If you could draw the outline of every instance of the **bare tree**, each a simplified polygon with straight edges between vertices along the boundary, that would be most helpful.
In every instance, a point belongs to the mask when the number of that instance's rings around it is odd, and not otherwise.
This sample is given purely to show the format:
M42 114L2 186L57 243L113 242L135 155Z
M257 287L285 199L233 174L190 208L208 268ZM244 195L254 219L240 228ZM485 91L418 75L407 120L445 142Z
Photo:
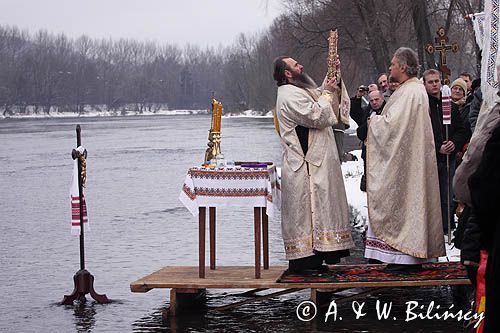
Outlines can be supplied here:
M407 46L417 50L423 67L435 67L434 57L424 52L424 47L433 41L434 31L441 26L448 28L449 41L460 43L461 53L448 56L448 65L455 73L477 69L479 53L475 43L471 24L462 15L480 11L483 3L479 0L447 0L440 2L427 0L282 0L288 11L276 19L266 32L254 35L242 34L230 47L209 47L164 45L124 39L116 40L107 39L95 40L84 36L74 40L62 35L54 36L43 30L31 35L14 27L0 27L0 106L4 114L29 108L49 112L54 106L62 110L75 110L81 113L86 105L115 111L124 110L132 106L137 111L154 111L162 107L177 108L208 108L212 94L223 101L226 109L234 112L249 109L267 110L273 107L276 91L272 76L272 62L275 57L283 54L292 56L305 65L306 70L318 82L322 81L327 69L328 37L330 29L339 29L339 52L342 64L343 80L352 91L360 84L367 84L375 81L378 73L387 71L392 53L400 46Z

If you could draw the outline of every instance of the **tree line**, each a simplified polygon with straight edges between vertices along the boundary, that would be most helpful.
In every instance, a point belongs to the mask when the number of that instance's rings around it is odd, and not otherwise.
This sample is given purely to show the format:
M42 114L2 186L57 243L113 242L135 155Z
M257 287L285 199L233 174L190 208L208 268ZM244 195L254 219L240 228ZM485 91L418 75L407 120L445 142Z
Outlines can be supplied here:
M92 39L86 36L73 39L63 34L55 35L43 30L32 34L11 26L0 26L0 109L4 114L26 112L28 108L38 112L48 112L56 107L59 111L83 112L85 106L108 110L120 110L126 106L137 111L155 111L161 108L176 109L206 109L213 94L222 101L226 110L236 112L247 109L269 111L275 103L276 88L272 78L272 61L277 55L286 54L296 58L317 81L321 82L325 73L329 30L335 27L339 32L339 51L345 83L351 91L358 85L374 82L378 74L387 71L392 52L400 46L408 46L417 50L423 69L436 67L436 57L425 52L425 45L434 41L435 33L439 26L445 26L451 41L459 43L460 52L448 57L448 65L455 76L463 70L478 75L479 51L475 43L471 22L464 19L463 15L483 10L481 0L354 0L282 0L287 12L277 18L265 32L253 35L241 34L231 46L202 48L188 44L182 47L172 44L163 44L126 39Z

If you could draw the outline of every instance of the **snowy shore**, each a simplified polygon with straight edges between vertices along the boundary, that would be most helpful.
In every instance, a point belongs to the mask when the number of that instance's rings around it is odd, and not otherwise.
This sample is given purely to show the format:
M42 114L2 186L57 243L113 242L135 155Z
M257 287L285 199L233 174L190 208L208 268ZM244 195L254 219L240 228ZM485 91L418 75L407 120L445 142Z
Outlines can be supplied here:
M48 113L30 106L21 111L21 109L14 107L10 113L5 113L0 109L0 119L33 119L54 118L105 117L147 116L167 116L190 115L205 115L212 112L208 109L178 109L174 110L162 109L151 111L147 110L139 111L132 107L125 107L118 110L107 110L102 106L94 106L96 107L85 106L83 112L62 111L55 107L51 108ZM227 111L223 111L223 118L273 118L273 111L246 110L239 112Z

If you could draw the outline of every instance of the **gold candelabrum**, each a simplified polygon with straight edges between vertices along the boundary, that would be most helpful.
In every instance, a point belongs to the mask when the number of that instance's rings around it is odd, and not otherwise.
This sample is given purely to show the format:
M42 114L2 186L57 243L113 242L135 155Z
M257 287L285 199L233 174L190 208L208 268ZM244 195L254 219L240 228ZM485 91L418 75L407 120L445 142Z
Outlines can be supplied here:
M223 108L222 103L216 100L217 99L212 99L212 113L211 128L209 131L208 139L207 148L205 153L204 164L214 164L216 158L222 154L220 149L221 135L221 119Z
M336 62L337 62L338 52L337 47L338 49L338 33L336 29L330 31L329 37L328 39L329 43L328 48L328 64L327 79L330 80L335 76L337 80L337 83L340 83L340 68L338 68Z

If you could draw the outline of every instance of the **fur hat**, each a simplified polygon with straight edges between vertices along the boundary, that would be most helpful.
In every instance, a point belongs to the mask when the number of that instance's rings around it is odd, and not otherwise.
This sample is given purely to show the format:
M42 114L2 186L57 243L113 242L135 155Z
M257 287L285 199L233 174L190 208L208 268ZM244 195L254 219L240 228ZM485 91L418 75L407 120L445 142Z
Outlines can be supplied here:
M450 88L452 89L455 86L459 86L463 91L465 96L467 93L467 86L466 82L462 79L461 78L457 78L452 84Z

